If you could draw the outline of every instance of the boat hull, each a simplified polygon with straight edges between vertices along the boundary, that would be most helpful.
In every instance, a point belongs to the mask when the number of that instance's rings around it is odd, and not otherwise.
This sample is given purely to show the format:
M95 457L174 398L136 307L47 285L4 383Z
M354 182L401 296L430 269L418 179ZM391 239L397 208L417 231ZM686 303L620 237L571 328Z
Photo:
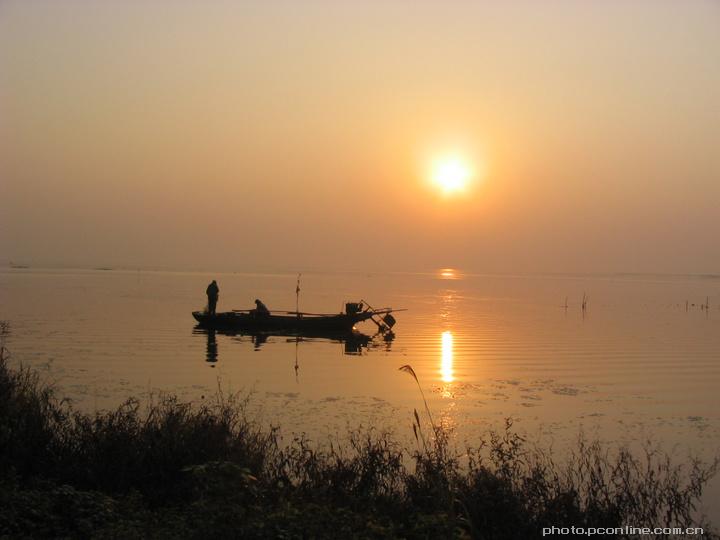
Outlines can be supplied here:
M315 332L319 333L328 332L351 332L355 325L372 317L371 312L363 312L352 314L324 315L314 316L279 315L272 314L264 315L251 312L227 312L212 314L205 312L195 311L193 316L202 328L224 330L245 330L263 332L274 332L287 331L307 333Z
M341 343L344 349L344 354L351 355L362 355L363 349L368 347L373 338L356 330L348 331L309 331L287 330L263 331L243 329L210 329L197 325L193 331L194 334L201 334L207 336L208 361L212 362L217 360L217 349L216 334L240 338L250 337L257 351L275 337L284 338L281 342L288 342L293 341L297 342L314 341L318 340Z

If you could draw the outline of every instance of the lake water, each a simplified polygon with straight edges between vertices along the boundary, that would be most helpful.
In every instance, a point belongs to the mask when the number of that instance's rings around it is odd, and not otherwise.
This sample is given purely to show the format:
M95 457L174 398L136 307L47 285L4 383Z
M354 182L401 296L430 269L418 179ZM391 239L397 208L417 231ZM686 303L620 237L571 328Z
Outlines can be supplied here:
M406 363L413 367L435 418L452 429L457 443L471 442L511 416L520 431L557 449L572 445L581 430L612 444L638 443L650 437L682 460L689 455L714 456L720 449L720 276L494 276L465 274L457 270L410 274L346 273L305 273L301 279L300 310L311 312L339 312L346 301L366 300L376 307L407 308L398 314L393 341L377 337L364 344L328 340L210 334L196 330L190 312L205 306L205 286L216 278L221 290L218 311L249 307L259 297L272 309L294 310L296 274L217 274L143 271L6 269L0 272L0 319L11 322L10 348L13 360L37 367L82 409L91 410L113 407L131 396L172 392L188 400L210 399L218 390L252 392L254 411L287 434L305 432L317 440L361 425L391 428L402 437L411 436L412 408L423 409L422 398L413 378L397 369ZM720 483L715 479L706 498L707 510L716 522L720 521ZM376 327L366 322L358 329L371 336ZM588 299L587 310L580 309L584 293Z

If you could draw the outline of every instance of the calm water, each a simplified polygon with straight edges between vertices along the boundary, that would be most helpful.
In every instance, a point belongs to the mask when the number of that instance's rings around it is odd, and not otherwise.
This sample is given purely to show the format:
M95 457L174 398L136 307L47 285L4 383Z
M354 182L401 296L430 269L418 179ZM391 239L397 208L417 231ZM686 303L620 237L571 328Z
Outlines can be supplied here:
M115 406L129 396L169 391L193 400L208 399L217 389L253 391L253 405L268 422L281 425L285 433L306 431L317 439L361 425L388 426L403 436L410 433L412 409L423 406L415 381L397 368L410 363L416 372L433 411L462 444L513 416L519 429L558 448L572 444L581 429L611 443L638 442L650 437L680 456L695 454L707 457L720 451L720 278L710 277L625 276L586 277L464 275L459 271L428 274L303 274L300 310L336 313L346 301L365 299L376 307L391 306L409 310L398 314L394 341L376 338L361 346L328 340L269 337L263 342L250 336L211 335L195 330L190 311L204 307L206 283L217 278L221 290L219 309L248 308L259 297L272 309L295 309L295 275L222 274L116 271L64 271L8 269L0 272L0 318L10 321L13 359L40 368L79 407L90 410ZM707 498L710 515L718 522L720 491L716 480ZM369 336L376 330L369 322L359 328ZM584 292L589 297L585 315L580 306ZM700 309L709 296L709 309Z

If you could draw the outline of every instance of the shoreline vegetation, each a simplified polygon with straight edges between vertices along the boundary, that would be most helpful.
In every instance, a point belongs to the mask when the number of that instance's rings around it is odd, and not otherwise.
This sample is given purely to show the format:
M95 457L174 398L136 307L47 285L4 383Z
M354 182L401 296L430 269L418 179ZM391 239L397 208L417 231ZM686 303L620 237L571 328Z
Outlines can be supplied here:
M318 447L302 436L283 444L279 430L262 427L245 413L247 403L241 396L218 393L213 402L195 406L168 395L149 405L132 398L114 410L92 414L79 413L30 367L11 367L5 347L0 345L0 537L107 538L446 538L521 539L540 538L544 527L704 527L704 538L719 538L708 523L697 523L696 510L704 487L717 470L718 460L706 464L696 460L676 465L667 455L649 448L639 457L624 448L612 449L581 437L566 462L555 462L549 452L534 447L513 431L512 422L461 452L451 446L448 433L433 424L429 408L426 421L415 411L414 431L418 445L407 450L388 433L372 429L350 433L347 444ZM4 339L10 328L2 322L0 330ZM408 365L401 368L417 379Z

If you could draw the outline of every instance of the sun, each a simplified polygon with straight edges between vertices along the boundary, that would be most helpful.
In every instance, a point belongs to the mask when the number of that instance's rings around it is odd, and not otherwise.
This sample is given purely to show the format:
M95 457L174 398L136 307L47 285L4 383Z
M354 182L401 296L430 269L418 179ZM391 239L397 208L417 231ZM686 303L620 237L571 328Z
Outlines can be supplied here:
M446 195L457 194L466 190L472 177L472 171L469 165L459 157L444 157L436 161L432 169L432 182Z

